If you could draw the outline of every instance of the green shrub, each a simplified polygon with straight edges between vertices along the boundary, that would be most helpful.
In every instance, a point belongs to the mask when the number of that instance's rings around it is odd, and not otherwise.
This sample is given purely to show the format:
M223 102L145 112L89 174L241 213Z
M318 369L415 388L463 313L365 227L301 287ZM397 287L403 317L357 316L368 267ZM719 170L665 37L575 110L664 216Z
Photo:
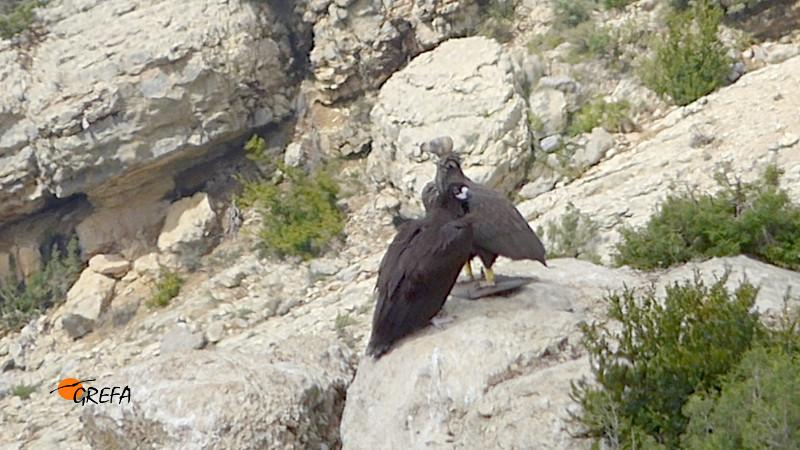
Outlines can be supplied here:
M34 18L34 14L33 10L38 7L45 5L46 1L15 0L0 2L0 37L4 39L9 39L25 30L29 29Z
M685 407L684 412L690 419L684 439L686 449L800 449L800 354L786 352L774 347L758 347L746 352L738 366L725 377L720 391L713 390L695 393Z
M528 110L527 115L527 119L529 130L531 130L538 135L542 133L544 129L544 122L542 118L531 110Z
M357 323L356 319L352 317L350 312L343 313L339 311L335 319L335 329L340 332L344 330L347 326L353 325Z
M761 10L760 4L761 4L770 0L711 0L709 3L724 10L727 15L739 15L743 18L750 13ZM689 7L691 3L689 0L670 0L670 6L675 9L679 10L683 10ZM782 2L773 2L779 4Z
M769 329L762 343L746 352L739 364L722 379L721 388L697 392L691 396L683 411L690 421L682 440L687 449L748 448L800 449L800 397L800 319L796 311L792 311L788 308L791 293L788 289L784 301L784 309L777 326Z
M586 436L626 448L652 448L661 445L676 449L689 419L681 412L691 393L719 387L721 377L738 363L742 356L763 332L756 312L751 312L758 289L745 282L731 295L725 288L727 274L710 286L706 286L696 273L694 282L666 286L666 298L657 300L655 288L651 287L638 300L635 290L629 289L608 296L608 317L613 323L582 324L583 341L590 358L594 384L583 380L573 384L571 397L583 406L583 411L574 417L586 428Z
M722 189L715 195L696 195L692 193L668 197L645 227L639 230L621 229L621 240L617 245L616 263L642 269L666 267L698 258L706 258L744 253L769 263L794 270L800 269L800 207L791 203L787 193L779 187L778 179L781 173L775 166L769 166L760 182L746 183L731 179L725 170L717 174L716 178Z
M286 176L277 184L271 181L245 184L242 202L247 206L254 206L262 218L262 225L257 236L259 241L256 247L264 254L272 254L279 257L296 256L307 258L318 255L333 238L340 235L344 228L343 216L336 206L338 187L330 175L322 171L317 171L307 176L301 169L283 167L281 171Z
M77 237L72 237L69 241L64 252L55 243L49 246L49 254L45 254L43 261L43 268L34 272L27 281L18 279L14 276L4 280L0 280L0 334L10 331L17 331L40 313L48 308L65 301L67 292L77 279L83 267L83 263L80 258L79 244Z
M575 27L581 23L589 21L593 7L593 2L589 0L553 0L553 10L554 16L553 27L561 29Z
M164 267L161 267L158 279L153 287L151 291L151 297L146 301L147 306L152 308L157 307L163 307L169 304L170 301L179 294L183 281L177 273Z
M585 132L589 132L595 127L600 126L609 131L615 132L622 128L623 123L628 120L628 114L630 110L630 104L624 100L617 102L606 102L601 95L583 105L580 109L572 115L570 123L570 135L575 136Z
M602 5L607 9L621 9L630 4L632 0L602 0Z
M253 135L244 145L243 147L246 157L260 166L265 164L267 169L274 169L275 159L273 155L271 155L265 139L258 135Z
M248 157L267 166L274 171L270 180L245 181L242 196L236 200L241 206L255 208L263 220L257 235L256 249L264 256L273 255L282 258L288 256L298 256L306 259L319 255L331 240L341 235L344 229L345 217L336 206L339 186L329 173L319 169L307 174L300 168L285 167L282 163L277 163L266 154L264 139L254 135L245 146Z
M652 44L654 55L646 59L638 66L639 74L644 84L661 96L669 96L677 105L686 105L714 90L721 85L730 69L730 62L721 43L716 36L722 15L721 9L711 4L711 0L699 0L691 8L683 12L675 11L670 12L667 19L668 33L654 40Z
M554 221L548 222L546 230L541 227L537 227L537 234L545 239L547 243L547 254L548 258L568 257L586 259L595 263L599 263L599 257L593 249L594 242L597 236L598 224L587 215L582 213L569 201L565 213L561 218L560 224Z
M542 49L552 49L566 42L572 44L571 50L566 59L572 63L577 63L586 55L595 57L608 56L616 57L617 44L614 40L608 28L599 25L596 21L591 19L592 3L584 1L575 2L559 0L553 3L555 17L553 25L546 33L535 35L528 44L528 52L535 53Z
M28 399L32 393L36 391L36 387L32 385L19 384L12 389L11 392L12 395L19 397L24 400Z
M514 13L517 2L516 0L488 0L482 8L481 14L483 19L479 25L477 31L478 34L495 40L501 43L505 43L511 40L513 36L512 31Z

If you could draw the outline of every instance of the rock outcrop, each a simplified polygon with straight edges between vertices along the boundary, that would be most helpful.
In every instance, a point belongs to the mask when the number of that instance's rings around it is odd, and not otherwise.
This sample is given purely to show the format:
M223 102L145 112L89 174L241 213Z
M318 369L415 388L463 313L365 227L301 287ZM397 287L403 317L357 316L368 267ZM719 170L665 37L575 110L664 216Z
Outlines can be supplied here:
M309 57L315 77L315 89L326 104L378 86L411 58L452 36L462 36L476 27L479 19L477 1L473 0L405 0L397 2L376 2L369 0L310 0L303 20L313 22L314 44Z
M797 106L800 102L800 92L788 87L800 84L800 57L794 57L781 64L743 75L737 83L719 90L689 105L677 109L652 125L649 138L631 136L639 141L626 149L622 149L611 158L593 167L573 183L542 194L521 204L520 209L527 218L539 224L558 220L566 211L566 198L600 224L601 255L608 261L611 247L618 239L620 226L643 226L656 210L657 205L670 194L690 187L701 192L713 191L717 186L713 175L727 165L731 174L741 176L743 181L751 181L761 176L766 165L775 164L785 172L780 181L795 202L800 202L800 132L800 117L797 113Z
M86 194L95 207L117 205L137 196L135 192L155 179L170 178L171 170L158 170L181 161L184 166L203 159L213 148L256 127L278 122L289 115L296 81L288 75L293 63L290 32L265 2L192 0L182 2L117 0L80 2L68 0L39 11L46 34L37 42L16 46L7 41L0 43L0 79L4 80L0 98L0 225L41 209L51 198L64 199L76 194Z
M392 75L383 86L371 114L374 141L373 149L368 158L368 173L379 183L386 183L401 191L403 203L412 202L419 209L421 204L419 197L425 184L432 179L435 172L434 156L421 151L419 144L442 135L452 136L455 150L463 155L465 172L475 181L506 192L525 179L525 163L532 157L531 140L527 120L527 104L522 91L522 75L515 60L496 42L482 37L449 40L433 50L417 56L408 66Z
M270 354L255 354L208 351L187 351L166 355L122 370L110 377L103 377L90 384L99 390L105 387L129 387L131 399L86 406L81 416L89 442L96 448L130 448L146 446L185 448L335 448L339 442L338 419L344 404L344 394L350 378L333 359L336 353L306 355L304 345L290 340Z
M581 342L580 322L600 320L604 313L603 296L610 291L651 286L652 276L628 269L611 269L572 259L551 260L549 269L532 262L510 262L503 259L494 266L499 274L533 276L537 279L521 291L506 298L500 297L471 301L450 297L443 310L454 320L440 329L430 327L404 340L377 362L363 356L357 374L347 393L347 400L342 421L342 439L345 449L378 448L590 448L591 442L572 439L578 431L569 421L569 413L579 411L569 396L571 382L589 375L589 361ZM745 279L760 287L755 307L767 316L779 314L783 308L782 300L787 288L800 284L800 273L782 269L741 256L691 264L654 274L661 296L667 284L691 280L695 271L709 284L730 270L727 286L731 292ZM800 298L789 303L790 308L800 306Z

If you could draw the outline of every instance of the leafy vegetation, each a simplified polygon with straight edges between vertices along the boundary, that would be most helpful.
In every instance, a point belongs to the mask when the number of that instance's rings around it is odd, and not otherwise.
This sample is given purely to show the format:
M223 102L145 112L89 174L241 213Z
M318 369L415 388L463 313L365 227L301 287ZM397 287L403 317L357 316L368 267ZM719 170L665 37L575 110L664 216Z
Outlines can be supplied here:
M65 300L67 292L77 279L83 265L79 255L79 245L77 237L72 237L63 251L56 242L44 247L49 247L49 254L45 254L43 261L44 267L31 274L27 280L22 280L13 275L5 280L0 280L0 333L18 330L44 310Z
M615 132L622 128L623 124L628 118L628 114L630 110L630 104L624 100L617 102L606 102L601 95L583 105L580 109L572 115L570 125L570 135L575 136L585 132L589 132L595 127L600 126L609 131Z
M263 254L268 254L280 257L293 256L309 258L320 254L331 240L342 234L345 221L343 215L336 206L338 186L330 174L318 169L307 175L302 169L278 165L273 177L269 180L244 183L244 191L239 201L243 206L254 207L262 219L262 225L257 234L258 241L255 247ZM247 143L255 149L247 151L261 152L256 136Z
M340 332L344 330L345 328L349 326L357 323L356 319L352 317L350 312L343 313L339 311L335 319L335 329Z
M582 380L573 384L572 398L583 406L583 411L574 418L586 428L586 436L623 448L678 448L690 419L681 410L694 392L709 392L721 386L723 376L738 364L743 356L765 333L756 312L751 312L757 292L756 288L744 281L731 295L725 288L727 274L710 286L705 285L696 274L694 282L676 283L666 287L666 296L663 300L656 298L656 288L650 287L640 296L632 289L608 295L608 317L613 322L582 324L583 342L589 354L595 384Z
M686 449L800 449L800 359L797 351L790 352L773 346L755 348L745 353L739 365L724 378L720 389L697 393L690 398L684 409L690 420L684 440Z
M632 2L632 0L602 0L602 5L607 9L621 9L623 8Z
M170 301L179 294L183 281L177 273L162 266L160 270L158 279L152 289L150 299L146 301L147 306L152 308L157 307L163 307L169 304Z
M9 39L25 30L29 29L34 18L34 14L33 10L38 7L45 5L47 1L37 0L33 1L29 0L7 0L0 3L0 37L4 39Z
M265 163L274 169L274 158L270 153L265 139L258 135L253 135L243 146L247 158L257 163Z
M692 192L682 195L668 197L643 230L623 229L615 258L617 263L643 269L666 267L698 258L706 258L744 253L775 265L795 270L800 269L800 206L792 204L785 190L779 189L779 178L781 171L774 166L769 166L761 180L749 184L730 177L728 168L715 175L721 189L716 195L697 195Z
M481 14L483 19L476 30L478 34L495 40L501 43L505 43L511 40L513 36L512 31L514 12L517 0L489 0L481 6Z
M547 224L546 230L541 227L537 227L537 234L545 239L547 243L547 256L550 258L569 257L585 259L599 264L599 257L593 248L599 225L586 214L582 213L569 201L566 212L561 218L560 223L552 221Z
M760 4L767 2L769 0L710 0L709 4L719 8L727 14L745 14L750 11L757 10ZM682 10L688 9L692 2L689 0L670 0L670 6L675 9Z
M674 10L668 13L667 21L668 29L666 36L659 36L652 43L654 54L651 58L645 58L638 68L639 74L644 84L661 96L669 96L677 105L686 105L707 94L721 85L730 69L730 62L726 56L724 47L717 37L718 28L722 17L722 10L710 0L699 0L688 9L683 11Z
M540 134L544 131L544 122L542 118L531 110L527 111L527 120L530 131L531 129L535 133Z
M594 57L609 56L616 56L617 45L609 29L599 24L590 17L595 4L587 1L579 1L575 2L560 0L555 0L553 4L554 12L554 24L547 33L534 36L528 45L529 52L537 52L540 48L552 49L566 42L572 44L571 50L567 57L568 62L576 63L586 56Z
M12 395L19 397L24 400L28 399L32 393L36 391L36 387L32 385L26 385L21 383L13 388L11 391Z
M593 2L590 0L552 0L554 18L553 25L555 28L564 29L578 26L580 24L589 20L593 7Z

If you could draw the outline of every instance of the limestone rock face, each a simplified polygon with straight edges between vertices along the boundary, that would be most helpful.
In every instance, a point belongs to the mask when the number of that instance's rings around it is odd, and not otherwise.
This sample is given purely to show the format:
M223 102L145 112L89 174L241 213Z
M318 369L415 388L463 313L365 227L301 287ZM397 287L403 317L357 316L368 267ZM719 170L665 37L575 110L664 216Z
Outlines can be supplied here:
M513 58L494 41L481 37L448 40L432 51L419 55L405 68L392 75L381 88L376 104L371 113L374 141L368 160L368 171L377 182L384 182L400 190L405 197L405 203L410 200L419 205L419 197L425 184L432 179L435 172L435 157L420 150L420 144L438 136L447 135L453 138L455 151L463 155L465 173L475 181L507 193L525 177L524 164L532 155L526 113L527 105L521 89L522 74Z
M309 350L300 344L290 350L270 354L212 351L193 351L172 353L127 367L110 376L98 380L94 386L130 386L131 402L98 404L85 407L81 417L88 441L96 448L137 448L151 445L174 448L335 448L338 441L338 418L343 407L345 388L351 376L338 370L338 364L330 364L330 354L312 354L313 362L302 355Z
M314 44L310 58L316 81L315 86L322 96L324 102L329 103L369 88L377 87L410 58L452 36L461 35L474 28L479 18L477 0L406 0L387 2L377 2L370 0L310 0L303 20L313 22Z
M93 329L101 315L106 309L112 297L116 280L107 276L98 273L90 269L86 269L81 274L79 278L67 293L67 300L65 306L65 311L61 321L70 337L75 338L81 337Z
M604 285L609 288L637 282L629 273L616 273L612 270L573 260L555 260L552 270L527 261L510 264L501 259L495 266L498 273L533 275L538 279L514 296L474 301L450 297L445 305L445 312L455 320L440 330L430 327L404 340L377 362L365 357L361 360L356 377L349 389L342 425L342 438L345 449L374 448L571 448L567 426L570 380L588 374L588 361L580 352L578 322L588 319L587 312L593 306L591 293L601 293Z
M500 274L533 276L537 279L517 293L505 298L499 297L470 301L450 296L443 310L454 320L440 329L431 326L401 341L378 361L362 356L355 379L348 389L341 430L344 449L381 448L539 448L570 449L591 448L591 441L571 438L577 430L570 425L569 414L580 409L569 397L571 381L590 375L590 362L581 341L580 321L602 320L607 305L601 299L611 291L621 291L624 287L646 289L655 281L658 295L664 296L664 286L676 282L684 283L694 278L695 270L705 282L712 283L729 270L727 288L731 293L745 279L761 288L756 299L756 307L768 317L781 311L785 290L800 283L800 274L739 256L694 263L661 272L643 273L624 268L612 269L573 259L549 260L550 269L533 262L500 259L494 268ZM795 309L800 301L794 298L788 306Z
M163 252L168 252L176 254L185 262L189 263L197 258L207 250L210 244L209 237L216 224L216 215L212 208L207 194L200 192L191 197L187 197L177 201L171 205L166 217L163 229L158 238L158 248Z
M96 205L163 175L156 169L176 162L202 159L211 148L255 127L277 122L288 115L296 82L288 75L292 62L289 32L265 2L199 0L171 1L118 0L102 1L63 1L38 11L47 33L27 50L0 42L0 79L4 80L0 100L0 224L40 209L49 197L63 198L85 192Z
M112 205L107 202L100 207L95 209L76 225L76 231L83 254L87 256L103 253L118 253L129 259L135 259L151 250L154 245L170 203L160 199L175 187L173 180L168 176L163 177L131 191L120 195Z
M566 198L582 212L590 216L600 224L599 253L604 260L609 261L613 246L619 240L619 226L642 227L657 210L657 205L669 195L684 192L686 185L701 193L712 192L718 188L713 175L728 163L733 175L741 176L742 181L752 181L760 177L766 165L775 164L784 171L781 184L794 202L800 201L800 147L796 129L800 129L800 117L797 113L797 106L800 102L800 92L786 87L800 83L800 57L796 56L780 64L743 75L737 83L721 89L692 104L679 108L650 126L652 137L639 141L628 150L606 158L591 168L579 179L565 186L549 191L519 205L526 217L537 225L559 220L566 211Z
M161 343L160 350L162 354L174 352L184 352L202 348L206 343L203 332L197 332L193 333L185 323L179 322L168 332L165 335Z

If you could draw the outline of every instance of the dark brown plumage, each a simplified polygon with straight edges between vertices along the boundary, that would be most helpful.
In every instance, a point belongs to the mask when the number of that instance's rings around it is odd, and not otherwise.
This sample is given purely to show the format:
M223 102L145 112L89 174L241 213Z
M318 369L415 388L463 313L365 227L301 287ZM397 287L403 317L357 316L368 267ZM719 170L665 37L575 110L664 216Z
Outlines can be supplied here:
M437 190L454 183L466 184L470 191L470 216L474 216L473 233L473 251L470 259L477 255L487 269L487 281L494 282L494 276L491 267L499 255L516 260L527 259L539 261L546 266L545 256L546 252L543 244L511 201L498 193L475 182L466 177L461 168L459 157L454 154L442 155L437 163L436 186Z
M424 218L408 222L401 227L381 261L376 288L378 292L378 299L373 318L372 334L367 348L367 354L378 358L388 351L396 341L423 327L440 311L456 280L461 268L470 256L472 237L471 220L464 215L468 212L468 188L461 183L453 183L445 188L433 198L431 206Z

